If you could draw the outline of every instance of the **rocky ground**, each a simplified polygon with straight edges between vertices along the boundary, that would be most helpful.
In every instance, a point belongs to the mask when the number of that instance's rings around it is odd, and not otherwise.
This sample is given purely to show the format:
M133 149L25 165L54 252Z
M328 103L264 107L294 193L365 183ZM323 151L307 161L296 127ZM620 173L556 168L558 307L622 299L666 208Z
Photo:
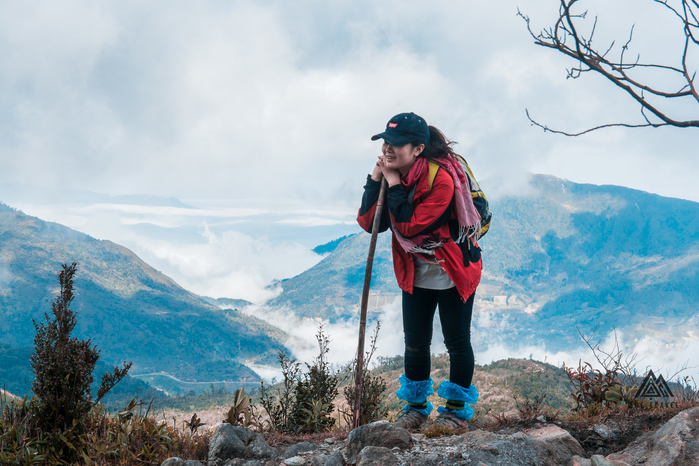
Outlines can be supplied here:
M662 466L699 464L699 406L682 412L657 429L646 432L622 450L605 456L587 454L580 441L559 425L541 422L523 430L514 432L490 432L478 429L460 434L429 438L423 434L408 432L382 420L353 430L346 439L330 437L314 442L270 446L261 435L243 427L221 424L216 427L210 445L208 466L266 466L275 465L298 466L392 465L421 466L455 465L474 466L508 465L519 466L630 466L643 465ZM605 425L587 426L587 436L612 439L616 434L614 428ZM161 466L204 466L201 462L170 457Z

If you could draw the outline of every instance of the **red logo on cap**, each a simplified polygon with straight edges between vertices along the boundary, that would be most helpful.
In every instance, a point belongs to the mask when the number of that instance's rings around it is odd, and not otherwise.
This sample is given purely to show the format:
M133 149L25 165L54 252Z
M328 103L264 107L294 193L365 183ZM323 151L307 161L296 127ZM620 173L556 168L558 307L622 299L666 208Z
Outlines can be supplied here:
M391 128L393 128L397 127L398 124L396 123L390 123L387 125Z

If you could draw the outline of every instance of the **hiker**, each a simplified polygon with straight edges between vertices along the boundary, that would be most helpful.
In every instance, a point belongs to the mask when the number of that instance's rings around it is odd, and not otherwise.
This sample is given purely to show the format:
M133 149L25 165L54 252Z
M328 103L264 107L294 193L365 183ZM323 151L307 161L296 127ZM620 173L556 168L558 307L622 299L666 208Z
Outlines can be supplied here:
M383 132L373 136L372 140L383 139L382 153L366 183L357 221L363 229L370 233L383 177L388 183L385 206L380 221L379 232L391 229L394 268L398 284L402 291L402 311L405 340L404 374L399 378L400 388L395 394L406 403L403 413L393 424L403 428L417 428L427 420L433 408L427 397L434 392L430 371L432 330L435 311L438 306L445 344L450 358L450 377L438 387L438 395L445 400L444 406L439 406L435 423L451 430L468 428L465 421L473 417L473 411L469 404L474 404L478 397L477 388L471 384L474 370L474 355L470 340L470 328L475 291L480 280L482 264L477 240L481 232L481 218L473 203L468 179L450 143L436 127L428 126L423 118L413 113L402 113L391 118Z

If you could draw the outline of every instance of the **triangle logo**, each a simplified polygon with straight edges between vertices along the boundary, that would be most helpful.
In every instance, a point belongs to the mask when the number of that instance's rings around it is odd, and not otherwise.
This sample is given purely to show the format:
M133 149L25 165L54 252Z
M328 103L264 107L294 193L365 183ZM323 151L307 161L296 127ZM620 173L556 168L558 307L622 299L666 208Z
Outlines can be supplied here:
M651 369L643 380L634 398L666 398L674 396L662 375L656 378L652 370Z

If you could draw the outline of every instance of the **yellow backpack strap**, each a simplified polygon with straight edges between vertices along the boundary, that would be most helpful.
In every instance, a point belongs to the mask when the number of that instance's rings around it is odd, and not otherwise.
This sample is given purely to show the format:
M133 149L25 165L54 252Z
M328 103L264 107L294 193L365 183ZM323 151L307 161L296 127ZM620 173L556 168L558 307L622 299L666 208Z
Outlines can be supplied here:
M428 192L431 192L432 187L438 171L440 167L440 165L434 162L430 161L428 161Z

